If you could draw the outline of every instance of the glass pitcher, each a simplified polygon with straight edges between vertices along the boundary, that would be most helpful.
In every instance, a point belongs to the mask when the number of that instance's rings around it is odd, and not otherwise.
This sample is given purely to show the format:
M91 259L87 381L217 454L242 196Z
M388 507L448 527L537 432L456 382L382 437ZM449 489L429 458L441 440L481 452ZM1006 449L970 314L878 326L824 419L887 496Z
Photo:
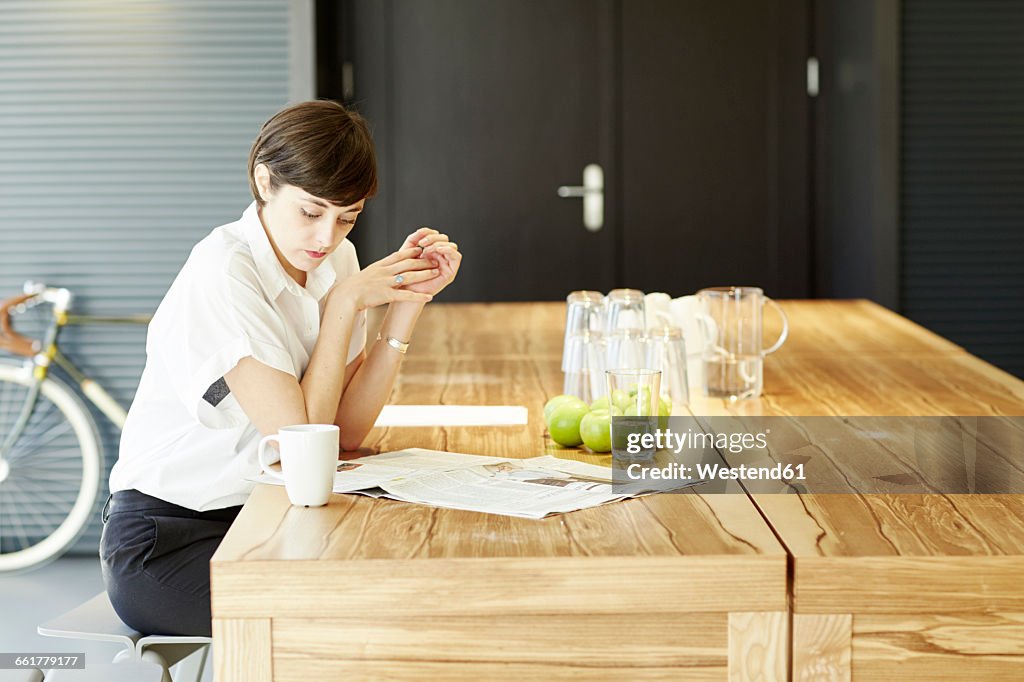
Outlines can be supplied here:
M715 287L701 290L697 294L701 309L714 323L715 329L703 351L704 391L707 396L734 400L758 397L762 393L764 357L782 346L788 335L788 319L777 303L765 296L759 287ZM766 302L772 305L782 318L783 326L779 338L767 349L763 348L762 335L763 308Z

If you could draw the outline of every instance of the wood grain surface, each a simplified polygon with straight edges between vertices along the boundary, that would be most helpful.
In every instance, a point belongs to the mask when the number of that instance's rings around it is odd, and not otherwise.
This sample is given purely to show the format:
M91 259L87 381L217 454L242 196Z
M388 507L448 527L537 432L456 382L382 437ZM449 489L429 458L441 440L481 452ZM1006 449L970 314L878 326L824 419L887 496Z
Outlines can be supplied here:
M817 615L793 614L792 679L796 682L849 682L852 678L851 663L852 617L848 614Z
M857 615L853 625L853 650L856 663L856 679L881 682L896 678L948 682L964 680L1018 681L1024 668L1024 613L1010 613L970 615Z
M736 611L729 614L729 653L728 678L730 682L787 682L789 668L788 613L784 611L772 612L765 611L745 612Z
M272 640L271 621L267 619L236 619L214 618L212 622L214 675L216 680L244 680L248 682L271 682L274 678L272 659Z
M325 508L292 508L282 487L258 486L214 557L211 567L213 613L220 622L272 622L274 680L306 680L326 673L326 677L434 679L592 679L599 678L725 680L729 670L729 615L731 611L784 613L787 606L787 553L739 485L729 494L680 493L644 497L536 521L335 494ZM400 404L508 404L528 407L527 427L375 428L355 456L412 447L520 458L549 454L610 466L611 456L555 446L545 434L542 409L547 399L562 392L561 355L563 306L542 304L428 306L390 400ZM745 648L746 670L754 670L751 655L788 638L788 621L750 630ZM230 646L245 646L245 640L229 633ZM374 339L379 319L371 319L369 338ZM227 669L217 680L240 679Z
M696 492L648 497L535 521L337 495L318 510L292 509L279 488L257 488L212 563L214 616L222 623L272 623L274 680L297 680L317 670L363 678L562 678L723 679L759 668L778 676L776 661L792 659L791 679L1024 679L1024 497L992 494L891 493L714 495ZM1024 383L899 316L867 301L781 301L791 321L790 341L766 361L765 392L760 399L732 403L693 396L690 413L700 416L848 416L821 430L790 435L789 452L823 451L833 459L819 462L856 480L873 478L891 464L894 485L912 475L941 491L952 482L979 491L979 481L953 468L870 452L861 455L823 450L822 442L870 416L1000 417L1024 415ZM557 447L544 434L542 405L561 390L562 304L461 304L428 306L391 399L403 404L521 404L530 411L528 427L374 429L360 454L414 447L513 457L548 454L608 465L610 457ZM1013 436L980 440L972 456L997 457L1007 476L1019 476L1023 457ZM789 637L789 624L776 621L786 609L787 554L791 563L792 649L778 656L776 642ZM618 622L623 625L622 659L601 645L616 638ZM779 330L778 320L767 311L765 339ZM760 632L773 635L744 641L744 633Z
M540 521L457 510L434 508L388 500L376 500L356 495L334 495L327 506L312 509L291 506L282 487L261 485L253 493L251 506L238 519L215 556L215 563L244 561L481 558L577 558L662 556L667 557L721 555L785 557L785 553L744 495L698 495L690 492L673 495L650 496L552 517Z
M275 681L307 681L305 659L317 658L322 679L380 679L395 676L404 679L618 679L638 677L644 679L724 680L727 666L726 647L726 615L719 613L650 616L594 614L496 617L482 616L410 618L388 613L371 615L355 614L331 619L274 619ZM554 642L570 642L577 655L568 661Z
M984 480L967 480L970 473L921 446L916 460L894 458L889 450L856 435L859 416L944 416L951 422L963 417L1018 417L1024 415L1024 383L891 312L868 302L781 302L791 319L790 341L766 360L765 393L760 399L734 402L695 397L689 408L697 416L829 416L849 419L795 420L793 434L777 434L788 450L830 471L840 487L847 481L851 490L866 482L876 490L884 486L876 479L882 473L892 473L891 491L898 494L900 475L913 478L919 486L942 492L984 490ZM755 503L799 564L803 558L894 556L987 556L1024 554L1024 497L1018 495L908 494L753 495ZM979 437L977 447L970 454L986 464L975 468L1018 485L1024 473L1024 437L1019 420L1005 420L1006 427L997 438ZM722 456L731 463L743 459L727 452ZM798 593L795 610L802 611Z
M866 302L782 302L791 320L790 342L765 361L765 394L759 399L733 403L696 397L689 406L696 416L831 416L829 420L792 419L792 433L772 433L783 444L769 459L799 459L848 494L752 494L752 498L792 556L793 680L1024 680L1024 630L1019 619L1024 599L1024 495L978 494L998 486L1022 489L1024 442L1019 420L987 420L984 429L951 453L936 430L970 428L971 417L1018 417L1024 414L1024 383L900 317ZM856 434L874 416L943 417L912 422L917 433L888 434L903 443L874 441ZM934 494L899 494L900 487L911 483ZM742 463L744 456L721 454L732 464ZM885 489L890 493L862 494L852 490Z
M1024 611L1024 590L1020 584L1024 571L1024 556L957 556L823 557L800 559L794 562L793 597L796 611L815 613L990 613L1008 611Z

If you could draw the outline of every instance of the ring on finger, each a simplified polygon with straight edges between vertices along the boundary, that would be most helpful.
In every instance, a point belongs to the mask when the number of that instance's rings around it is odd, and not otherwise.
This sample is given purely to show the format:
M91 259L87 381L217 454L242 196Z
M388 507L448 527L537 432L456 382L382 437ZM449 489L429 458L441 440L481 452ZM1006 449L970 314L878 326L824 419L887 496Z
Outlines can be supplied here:
M399 274L394 277L394 281L395 285L400 285L404 282L405 278L402 274Z

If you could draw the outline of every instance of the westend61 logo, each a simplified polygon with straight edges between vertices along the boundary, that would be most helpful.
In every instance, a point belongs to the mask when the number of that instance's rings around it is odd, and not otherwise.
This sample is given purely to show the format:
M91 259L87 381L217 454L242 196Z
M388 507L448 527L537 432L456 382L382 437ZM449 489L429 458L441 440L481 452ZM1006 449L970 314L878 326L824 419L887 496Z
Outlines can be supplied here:
M771 430L755 433L707 433L690 429L684 433L674 432L670 429L659 429L648 432L634 432L628 434L626 452L633 455L652 450L670 450L679 455L684 450L703 450L712 448L722 451L737 453L756 448L761 449L767 448L767 435Z

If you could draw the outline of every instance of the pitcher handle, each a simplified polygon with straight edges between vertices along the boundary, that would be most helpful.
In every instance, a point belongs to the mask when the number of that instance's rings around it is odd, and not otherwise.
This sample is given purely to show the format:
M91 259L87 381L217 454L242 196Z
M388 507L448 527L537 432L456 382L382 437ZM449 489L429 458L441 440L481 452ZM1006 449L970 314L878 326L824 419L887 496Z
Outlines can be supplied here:
M773 345L762 353L763 355L767 355L776 351L784 344L788 337L789 328L788 317L779 305L772 299L765 296L765 300L772 305L781 317L783 323L783 327L779 337Z

